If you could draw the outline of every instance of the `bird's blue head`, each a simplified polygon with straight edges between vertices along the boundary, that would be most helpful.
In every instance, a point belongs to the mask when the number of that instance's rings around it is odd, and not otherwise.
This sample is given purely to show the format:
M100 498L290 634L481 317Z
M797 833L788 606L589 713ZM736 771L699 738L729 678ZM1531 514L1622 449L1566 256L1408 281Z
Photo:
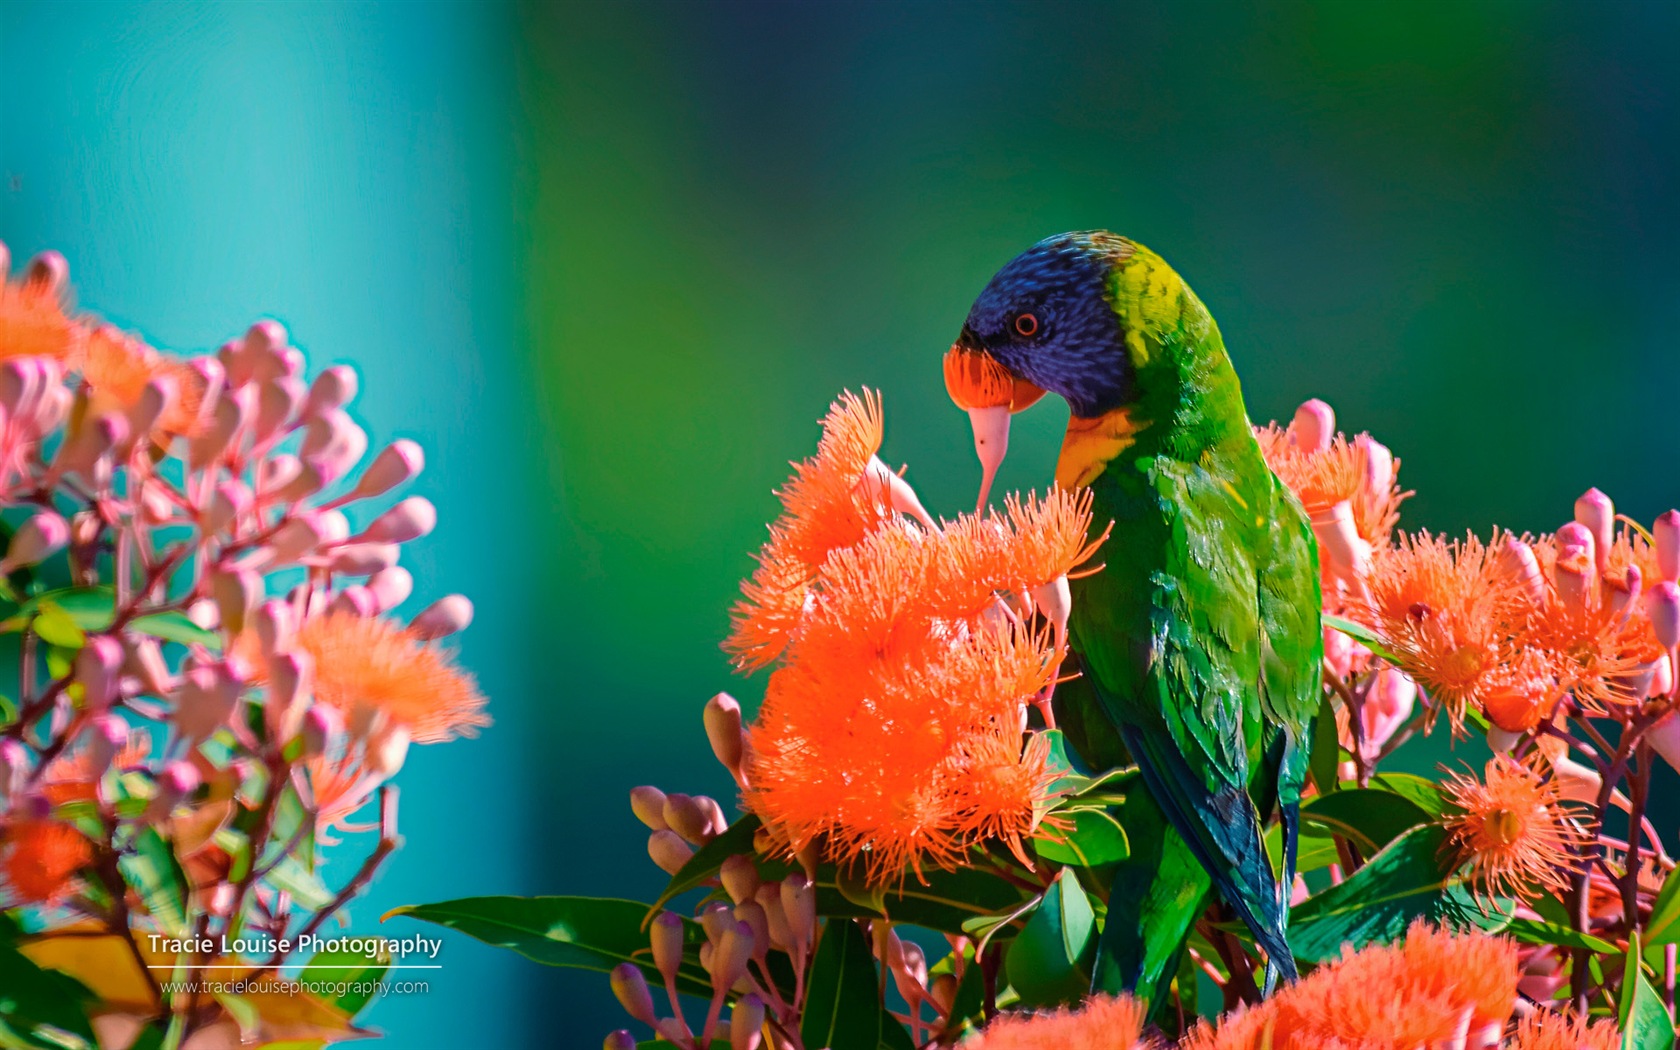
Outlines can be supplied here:
M1013 259L994 276L972 306L960 335L944 359L947 385L954 400L969 411L974 428L976 447L984 469L979 505L985 505L992 479L1006 452L1010 413L1027 407L1048 391L1063 396L1076 418L1093 419L1128 403L1135 390L1135 367L1113 299L1115 270L1138 251L1130 241L1105 231L1084 231L1050 236Z
M1060 234L1043 240L1008 262L991 280L973 304L956 345L969 352L983 352L1002 365L1017 379L1066 398L1075 416L1091 418L1126 403L1135 377L1111 294L1114 268L1135 250L1130 241L1103 230Z

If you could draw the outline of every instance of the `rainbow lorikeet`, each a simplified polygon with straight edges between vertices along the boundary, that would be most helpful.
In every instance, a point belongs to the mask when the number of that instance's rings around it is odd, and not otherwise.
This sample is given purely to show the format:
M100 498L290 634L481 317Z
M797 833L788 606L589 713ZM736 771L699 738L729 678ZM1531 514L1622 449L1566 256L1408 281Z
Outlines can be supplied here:
M1320 705L1321 599L1315 540L1303 508L1262 459L1219 329L1199 299L1158 254L1115 234L1099 231L1053 235L1004 265L976 300L945 364L953 398L970 411L983 468L982 505L1006 446L1009 417L1048 391L1066 398L1072 413L1055 474L1059 486L1090 488L1097 530L1113 522L1102 571L1073 582L1069 644L1083 675L1057 690L1054 707L1077 751L1104 765L1135 759L1146 792L1132 792L1122 814L1133 848L1115 878L1094 983L1101 990L1131 989L1159 1004L1212 885L1268 955L1267 982L1296 975L1285 933L1313 721ZM1262 831L1275 809L1282 825L1281 878L1268 857ZM976 369L994 373L978 386L957 378Z

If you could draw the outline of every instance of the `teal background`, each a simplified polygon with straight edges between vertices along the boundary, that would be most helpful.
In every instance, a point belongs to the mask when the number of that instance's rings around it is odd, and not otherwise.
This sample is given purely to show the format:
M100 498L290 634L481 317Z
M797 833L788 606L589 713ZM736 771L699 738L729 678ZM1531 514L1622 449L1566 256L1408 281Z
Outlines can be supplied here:
M1006 258L1051 231L1103 225L1133 235L1171 259L1219 318L1257 419L1285 417L1309 395L1330 399L1348 430L1371 430L1403 459L1411 527L1553 529L1592 483L1644 521L1680 501L1675 463L1680 311L1680 9L1670 3L1038 3L655 3L0 6L0 236L20 251L59 246L80 274L84 301L176 347L212 346L264 311L283 318L316 360L356 359L367 378L361 413L377 434L419 437L434 463L420 489L438 502L444 523L412 560L426 594L465 589L481 610L462 655L481 675L498 721L479 741L417 751L404 778L407 847L356 920L360 930L384 905L485 891L653 895L661 883L623 796L637 782L728 795L700 731L699 706L721 687L754 704L762 682L733 678L716 646L789 460L811 451L817 418L838 389L869 383L886 393L887 448L937 514L961 510L977 478L965 422L944 397L937 361L978 289ZM623 1019L600 976L544 970L455 938L432 995L382 1002L371 1017L398 1046L592 1046ZM1043 487L1066 413L1047 404L1020 418L1003 486Z

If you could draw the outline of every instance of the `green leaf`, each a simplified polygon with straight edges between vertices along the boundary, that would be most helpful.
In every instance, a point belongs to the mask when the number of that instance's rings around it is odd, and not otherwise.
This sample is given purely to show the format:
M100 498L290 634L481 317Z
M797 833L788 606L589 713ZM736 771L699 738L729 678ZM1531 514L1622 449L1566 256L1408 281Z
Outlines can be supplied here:
M641 926L650 909L646 903L626 900L567 896L520 897L490 896L400 907L387 912L381 920L404 916L445 926L499 947L508 948L539 963L607 972L624 961L638 965L652 982L663 982L652 962L649 939ZM707 938L698 923L683 919L685 957L677 981L680 992L711 998L710 976L698 965L698 949Z
M1299 959L1323 963L1339 955L1345 943L1357 949L1375 942L1389 942L1401 937L1412 920L1421 916L1444 925L1493 929L1503 926L1506 918L1491 907L1487 913L1451 875L1450 858L1442 856L1447 832L1433 824L1410 830L1383 849L1350 878L1311 897L1292 912L1289 929L1290 945Z
M1429 815L1430 819L1437 819L1445 813L1448 807L1437 783L1417 775L1398 773L1384 773L1372 777L1370 783L1371 788L1391 792L1408 800Z
M311 871L294 855L287 855L280 860L265 877L267 881L290 894L299 905L308 910L317 910L329 904L334 896L317 874Z
M1372 630L1351 620L1327 614L1322 617L1324 625L1335 629L1347 635L1366 647L1375 655L1397 666L1401 666L1401 661L1388 647L1386 641Z
M961 933L964 922L978 916L989 916L1013 911L1029 898L1021 889L994 873L977 867L965 866L951 871L933 870L925 873L925 884L910 876L882 891L882 910L892 921L909 923L940 932ZM825 873L819 872L819 878L826 881ZM819 881L819 890L825 881Z
M1600 954L1615 954L1618 950L1615 945L1596 937L1553 922L1514 918L1507 925L1504 932L1522 944L1551 945L1573 948L1584 948Z
M37 636L52 645L77 651L85 644L86 634L82 626L63 607L53 602L44 600L39 603L31 623L31 628Z
M389 952L382 949L372 958L365 952L355 952L334 948L315 953L297 976L301 981L315 981L332 984L341 983L347 987L344 993L327 1000L353 1018L373 996L372 984L384 976L391 963Z
M213 839L214 844L228 854L230 861L230 869L226 877L228 882L237 883L249 872L252 859L249 838L245 833L232 828L222 828L215 832Z
M729 826L724 832L698 849L672 878L667 887L651 907L654 911L663 908L670 900L716 876L722 865L729 857L739 855L752 855L754 836L762 824L756 816L748 814Z
M880 999L878 977L870 945L861 928L852 920L829 918L825 923L825 929L812 965L800 1034L802 1043L809 1048L866 1048L879 1046L885 1013Z
M97 1043L85 1010L97 998L81 983L64 974L39 967L17 950L16 944L22 932L11 915L0 912L0 1046L44 1047L59 1050L66 1046L94 1047Z
M1617 1012L1617 1022L1622 1034L1621 1050L1673 1050L1676 1032L1663 1001L1646 977L1640 963L1640 938L1636 929L1631 935L1625 962L1621 995Z
M1648 947L1673 943L1680 940L1680 868L1670 871L1653 903L1649 919L1646 925L1643 939Z
M1130 855L1129 845L1124 829L1103 807L1072 806L1056 810L1057 817L1072 821L1073 827L1067 831L1043 826L1032 841L1039 856L1056 863L1087 867L1117 862Z
M117 863L126 884L136 891L149 913L166 931L179 936L186 931L188 882L170 843L153 828L146 827L137 834L131 852L126 852Z
M862 865L841 867L836 870L833 883L841 896L858 907L876 915L885 915L885 886L871 885L868 881Z
M1326 692L1323 698L1312 728L1311 747L1309 755L1309 771L1320 795L1327 795L1338 788L1341 752L1337 722L1331 693Z
M33 621L35 632L49 642L79 649L87 632L102 632L110 628L116 613L115 593L110 586L62 588L44 593L21 604L15 613L0 625L0 631L16 631ZM129 629L167 641L219 650L221 641L219 633L199 627L179 611L166 611L138 616L128 622ZM51 616L47 628L56 634L54 638L40 630L43 615Z
M1373 788L1349 788L1330 795L1315 797L1302 806L1303 823L1315 824L1354 842L1367 854L1377 851L1411 828L1431 822L1432 815L1405 796L1392 791Z
M1086 781L1069 756L1064 735L1059 729L1044 730L1043 735L1049 744L1049 752L1046 763L1046 768L1058 772L1059 776L1050 786L1049 792L1053 793L1065 790L1075 790Z
M1009 982L1026 1006L1050 1006L1076 1003L1089 992L1098 934L1091 904L1071 869L1062 870L1023 929L1009 946L1004 963Z

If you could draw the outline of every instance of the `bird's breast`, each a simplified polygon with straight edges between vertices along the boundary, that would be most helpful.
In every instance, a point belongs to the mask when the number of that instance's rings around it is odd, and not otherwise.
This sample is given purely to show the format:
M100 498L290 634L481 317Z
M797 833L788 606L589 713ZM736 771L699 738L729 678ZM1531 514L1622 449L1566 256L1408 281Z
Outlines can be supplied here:
M1103 473L1107 465L1135 443L1137 435L1147 423L1134 418L1130 407L1120 407L1096 417L1085 418L1076 416L1070 419L1056 468L1056 482L1061 487L1071 489L1087 486Z

